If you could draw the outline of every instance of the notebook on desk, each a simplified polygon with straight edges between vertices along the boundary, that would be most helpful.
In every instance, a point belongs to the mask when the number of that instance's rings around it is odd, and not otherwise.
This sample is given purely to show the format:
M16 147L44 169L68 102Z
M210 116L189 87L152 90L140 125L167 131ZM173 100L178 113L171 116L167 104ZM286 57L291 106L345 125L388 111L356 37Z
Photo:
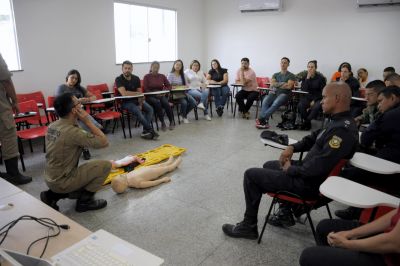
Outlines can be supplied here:
M51 258L52 264L44 260L14 252L3 250L3 254L6 253L6 256L0 256L10 263L7 265L39 265L43 266L52 265L58 266L83 265L130 265L157 266L163 264L163 259L160 258L103 230L98 230L98 231L68 248L62 251ZM15 260L13 261L7 258L7 257ZM16 260L19 264L15 264Z

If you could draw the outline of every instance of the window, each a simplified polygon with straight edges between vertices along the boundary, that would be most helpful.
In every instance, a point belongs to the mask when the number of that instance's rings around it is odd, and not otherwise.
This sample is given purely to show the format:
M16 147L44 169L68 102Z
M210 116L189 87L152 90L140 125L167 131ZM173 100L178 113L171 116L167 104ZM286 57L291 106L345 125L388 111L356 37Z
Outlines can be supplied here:
M177 41L176 24L176 11L130 4L120 3L114 3L114 21L115 35L116 63L119 64L126 60L129 60L135 63L156 61L173 61L177 59L176 45Z
M0 0L0 52L2 55L8 66L9 70L21 70L18 45L17 41L17 37L15 25L14 15L12 3L12 0Z

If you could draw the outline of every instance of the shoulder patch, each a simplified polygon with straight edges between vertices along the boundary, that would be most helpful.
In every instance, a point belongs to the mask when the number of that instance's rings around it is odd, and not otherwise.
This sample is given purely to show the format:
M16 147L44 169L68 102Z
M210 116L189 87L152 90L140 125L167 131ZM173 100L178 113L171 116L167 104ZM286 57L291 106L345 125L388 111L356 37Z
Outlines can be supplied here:
M345 120L344 123L346 128L350 126L350 121L349 120Z
M336 149L340 148L340 147L342 140L341 138L335 135L329 140L329 146L334 149Z

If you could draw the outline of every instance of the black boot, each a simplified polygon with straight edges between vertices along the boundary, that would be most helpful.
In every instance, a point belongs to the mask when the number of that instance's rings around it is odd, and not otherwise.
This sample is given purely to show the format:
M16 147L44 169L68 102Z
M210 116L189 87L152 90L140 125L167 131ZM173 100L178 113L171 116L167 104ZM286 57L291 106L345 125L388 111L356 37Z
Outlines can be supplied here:
M42 202L43 202L54 209L58 211L59 209L57 202L58 200L63 199L68 197L68 194L60 193L56 193L50 190L50 189L47 191L42 191L40 194L40 198Z
M242 222L235 224L237 225L229 224L224 224L222 227L223 232L227 235L234 238L256 239L257 239L259 235L258 233L257 224L258 223L252 224L247 223L249 222L243 221Z
M27 184L28 183L32 181L32 178L27 176L22 175L19 171L18 166L18 156L7 160L4 160L7 173L6 177L1 176L6 180L11 183L17 185Z
M83 212L91 210L97 210L103 208L107 206L107 201L103 199L99 199L95 200L94 197L95 192L91 192L86 190L83 190L78 200L77 201L75 210L78 212Z
M82 152L84 160L87 160L91 159L91 155L88 149L86 148L84 148Z

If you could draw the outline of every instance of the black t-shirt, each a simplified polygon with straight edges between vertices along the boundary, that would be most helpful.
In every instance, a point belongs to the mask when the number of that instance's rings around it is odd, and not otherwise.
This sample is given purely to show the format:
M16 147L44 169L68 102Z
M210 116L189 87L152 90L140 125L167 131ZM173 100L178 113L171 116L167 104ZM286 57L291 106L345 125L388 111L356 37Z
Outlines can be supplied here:
M223 77L226 72L227 74L227 69L221 68L221 70L222 71L218 72L214 69L210 69L208 73L211 77L211 81L212 80L219 82L223 80ZM227 85L225 84L220 84L223 85Z
M141 86L141 82L138 76L133 75L132 73L131 78L132 79L128 80L126 79L122 73L121 75L116 78L115 81L117 88L117 96L121 96L120 92L119 92L118 88L123 87L128 91L137 92L138 90ZM134 101L132 102L137 102L137 99L128 99L130 100L124 99L125 102L129 102Z

